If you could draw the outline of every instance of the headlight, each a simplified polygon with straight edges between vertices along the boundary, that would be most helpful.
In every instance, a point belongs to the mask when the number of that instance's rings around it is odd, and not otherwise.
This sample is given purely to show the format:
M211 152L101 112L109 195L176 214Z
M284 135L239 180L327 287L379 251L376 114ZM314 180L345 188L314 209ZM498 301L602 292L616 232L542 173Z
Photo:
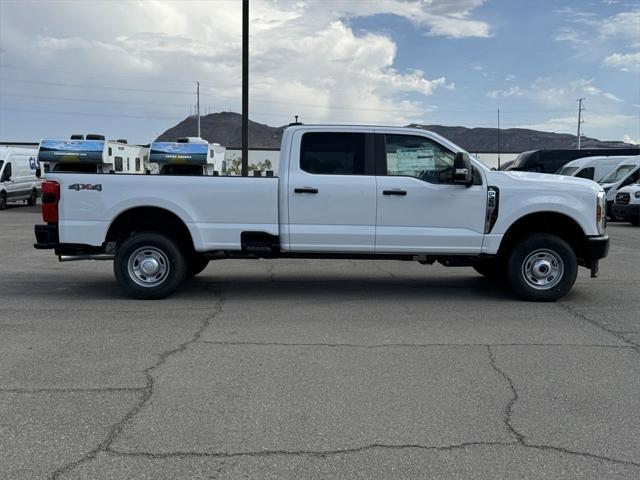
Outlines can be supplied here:
M638 191L636 191L634 195L635 198L640 198L640 190Z
M606 225L606 193L601 191L597 193L596 214L596 222L598 231L601 236L605 233Z

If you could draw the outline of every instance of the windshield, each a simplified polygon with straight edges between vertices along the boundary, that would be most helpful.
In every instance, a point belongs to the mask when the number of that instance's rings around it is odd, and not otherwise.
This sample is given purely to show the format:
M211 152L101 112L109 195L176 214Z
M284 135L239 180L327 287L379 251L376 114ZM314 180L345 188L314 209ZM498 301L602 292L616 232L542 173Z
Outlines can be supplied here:
M570 176L574 174L578 169L580 167L563 167L555 173L562 175Z
M632 171L636 168L636 165L621 165L609 174L602 178L599 182L600 184L611 183L616 183L628 175Z

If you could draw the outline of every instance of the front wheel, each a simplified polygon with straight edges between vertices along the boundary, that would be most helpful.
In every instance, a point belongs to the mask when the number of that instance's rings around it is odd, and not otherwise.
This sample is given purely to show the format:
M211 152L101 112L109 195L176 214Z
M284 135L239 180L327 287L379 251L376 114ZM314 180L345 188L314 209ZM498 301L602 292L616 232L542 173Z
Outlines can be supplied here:
M34 190L32 190L31 194L27 202L29 206L33 206L36 204L37 198L37 192L34 188Z
M114 273L118 283L125 293L137 299L159 299L167 297L176 290L184 279L186 274L186 267L184 257L176 243L168 237L159 233L147 232L133 235L122 244L117 250L114 262Z
M578 267L576 255L571 246L564 240L554 235L548 234L535 234L521 240L513 249L508 262L507 273L511 286L517 295L526 300L535 301L556 301L568 293L576 280Z
M0 193L0 210L4 210L6 208L7 204L7 197L5 192L1 192L3 193Z

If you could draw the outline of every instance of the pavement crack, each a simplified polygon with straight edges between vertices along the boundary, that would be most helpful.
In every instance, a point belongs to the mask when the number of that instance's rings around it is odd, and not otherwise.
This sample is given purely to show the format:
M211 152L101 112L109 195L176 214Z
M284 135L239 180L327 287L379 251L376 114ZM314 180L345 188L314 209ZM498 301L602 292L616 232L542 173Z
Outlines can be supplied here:
M640 467L640 463L628 460L623 460L601 455L586 452L582 452L568 449L563 447L526 443L525 446L529 448L565 454L584 457L617 464L638 467Z
M479 343L401 343L369 344L339 343L334 343L274 342L232 341L198 340L198 343L217 345L242 346L306 347L354 348L417 348L440 347L500 347L504 346L521 347L565 347L620 349L630 349L635 347L628 345L587 344L539 343L497 343L493 344Z
M505 417L504 422L508 429L516 436L518 444L528 448L584 457L605 461L618 464L640 467L640 463L595 454L587 452L583 452L572 450L562 447L550 445L532 443L525 438L524 434L521 433L514 427L512 422L513 408L515 404L520 398L518 392L512 379L497 364L494 353L490 345L487 345L490 361L492 368L502 376L507 383L513 395L505 407Z
M166 362L168 358L176 354L184 351L192 344L198 341L204 332L218 314L222 312L222 306L225 299L222 294L218 294L218 302L213 312L204 318L190 339L174 347L164 351L158 354L158 360L152 365L146 368L143 372L146 378L146 384L144 388L140 389L141 395L139 400L116 424L112 425L107 435L106 439L99 444L79 459L68 463L60 467L53 472L51 476L51 480L57 480L64 474L72 470L78 466L86 463L94 459L98 453L108 451L122 431L127 423L135 417L143 408L153 394L155 385L152 372Z
M599 329L613 336L619 340L630 345L636 352L640 353L640 343L635 342L625 337L625 332L612 329L591 318L584 314L577 311L568 304L558 302L555 304L576 318L587 322Z
M36 388L32 389L26 388L0 388L0 393L34 394L45 393L99 393L122 392L138 392L147 390L147 386L142 387L106 387L102 388L98 387L94 388Z
M491 366L497 373L501 375L508 385L511 390L512 396L505 407L505 413L504 422L507 428L516 438L519 444L526 445L524 435L517 431L513 425L511 420L513 408L519 397L518 393L512 380L497 364L494 353L491 346L487 345L488 352Z
M125 457L140 457L156 459L196 457L221 458L248 457L268 457L281 455L296 456L323 457L363 452L368 450L377 449L402 450L405 449L417 449L437 451L448 451L467 448L477 446L512 446L517 444L514 442L465 442L463 443L443 446L416 444L389 444L375 443L349 448L330 450L267 450L236 452L196 452L182 451L158 453L139 451L126 452L112 449L108 449L106 453L116 456Z

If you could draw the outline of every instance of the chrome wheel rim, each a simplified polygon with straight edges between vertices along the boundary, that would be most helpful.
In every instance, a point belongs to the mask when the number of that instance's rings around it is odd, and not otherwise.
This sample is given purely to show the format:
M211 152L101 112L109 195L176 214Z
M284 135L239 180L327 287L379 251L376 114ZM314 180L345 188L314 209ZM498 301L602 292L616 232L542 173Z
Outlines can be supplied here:
M564 264L559 254L553 250L547 249L538 249L528 255L523 263L522 270L523 277L528 285L532 288L539 290L547 290L553 288L562 280L564 272Z
M140 286L149 288L158 286L166 280L170 272L170 264L167 255L161 250L155 247L141 247L136 250L129 256L128 265L128 272L131 279Z

